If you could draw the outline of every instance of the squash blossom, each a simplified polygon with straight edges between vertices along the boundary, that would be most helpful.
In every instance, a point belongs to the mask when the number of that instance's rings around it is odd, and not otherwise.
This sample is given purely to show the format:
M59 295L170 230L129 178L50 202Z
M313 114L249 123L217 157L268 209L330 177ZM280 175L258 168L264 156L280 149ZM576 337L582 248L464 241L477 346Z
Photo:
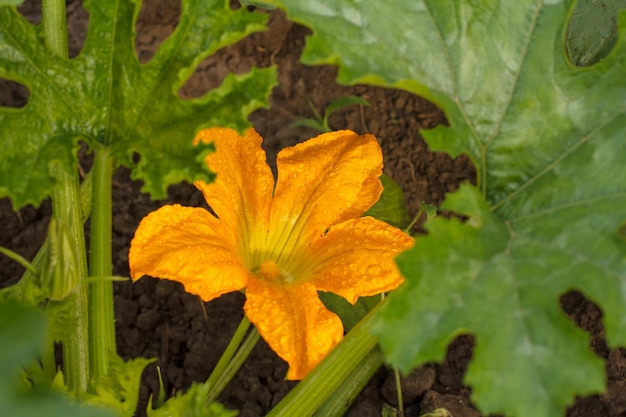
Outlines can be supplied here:
M395 289L403 280L393 260L396 255L412 246L414 240L400 230L372 217L359 217L377 201L381 193L382 152L374 136L345 131L326 133L295 146L283 149L277 156L278 179L276 183L261 146L262 138L251 128L242 135L228 128L210 128L199 132L194 142L213 143L216 150L205 158L208 167L216 173L216 180L208 184L199 180L194 184L203 194L213 213L205 209L175 205L164 206L142 219L131 244L129 259L132 280L148 275L178 281L190 292L208 301L226 293L245 289L245 314L273 350L289 364L288 379L303 379L343 337L343 326L338 316L325 308L318 295L318 291L334 292L354 304L359 296L368 296Z

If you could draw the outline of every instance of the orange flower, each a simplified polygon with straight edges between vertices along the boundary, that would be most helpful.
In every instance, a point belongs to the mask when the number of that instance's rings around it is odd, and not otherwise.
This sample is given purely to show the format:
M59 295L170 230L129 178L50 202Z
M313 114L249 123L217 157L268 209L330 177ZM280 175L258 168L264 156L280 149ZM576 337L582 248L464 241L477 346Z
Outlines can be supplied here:
M359 296L367 296L395 289L403 280L394 262L395 255L412 246L413 239L400 230L373 218L360 216L377 201L383 189L378 178L382 171L382 154L375 137L371 135L360 136L350 131L326 133L280 152L277 157L278 177L276 184L261 146L262 138L251 128L242 137L236 131L225 128L211 128L199 132L195 140L214 144L217 150L206 157L206 164L218 175L213 183L195 182L215 215L204 209L172 205L163 207L145 217L140 224L131 245L129 259L132 280L148 275L182 282L186 290L208 301L228 292L246 289L245 313L274 351L289 364L288 379L302 379L344 336L340 319L323 305L316 291L332 291L354 304Z

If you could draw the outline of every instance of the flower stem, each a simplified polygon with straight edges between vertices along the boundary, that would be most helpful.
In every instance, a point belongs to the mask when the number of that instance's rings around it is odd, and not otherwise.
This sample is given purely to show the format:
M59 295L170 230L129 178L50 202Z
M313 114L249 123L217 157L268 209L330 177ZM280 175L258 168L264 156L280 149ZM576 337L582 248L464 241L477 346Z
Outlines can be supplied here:
M52 198L53 216L67 227L69 238L77 256L71 259L59 259L58 262L73 262L75 265L68 265L66 269L74 271L81 279L87 276L86 252L81 209L80 191L77 171L71 167L63 167L58 164L52 164L51 168L52 174L56 179L56 183ZM76 297L72 297L72 314L76 319L70 327L62 341L65 373L64 377L68 390L76 392L87 392L89 380L89 351L88 346L87 295L86 287L78 285ZM68 58L65 0L42 0L42 20L45 46L54 54L64 58Z
M112 257L111 253L112 225L112 195L111 186L113 167L113 161L108 147L97 144L94 150L92 214L91 223L90 246L90 277L96 278L112 276ZM91 371L96 385L101 377L107 375L110 356L116 352L113 301L113 281L96 279L89 284L89 331L91 363Z
M242 341L250 326L250 322L244 314L244 316L220 359L206 382L209 388L205 401L205 407L208 407L219 395L241 367L260 338L258 331L254 327L242 343Z
M313 417L340 417L345 415L349 408L352 402L382 365L384 360L382 352L379 348L375 348L370 351L349 376L339 387L321 406L315 413Z
M307 375L305 379L296 385L290 392L266 417L311 416L331 397L357 368L368 362L368 358L377 347L377 340L370 332L374 317L388 304L388 298L385 298L360 321L346 336L324 359L320 364Z
M404 407L402 391L401 383L401 379L399 370L396 368L393 369L394 372L394 376L396 388L398 405L398 411L399 417L404 417Z

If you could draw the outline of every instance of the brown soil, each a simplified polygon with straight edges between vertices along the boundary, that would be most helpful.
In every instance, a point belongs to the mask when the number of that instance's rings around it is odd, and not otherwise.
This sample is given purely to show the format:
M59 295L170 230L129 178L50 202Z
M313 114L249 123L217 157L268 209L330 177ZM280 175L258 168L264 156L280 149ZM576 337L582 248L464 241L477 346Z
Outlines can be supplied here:
M328 66L308 67L298 62L308 30L286 20L281 12L270 12L269 31L252 36L206 60L180 92L182 98L197 96L219 84L230 70L240 74L253 66L278 65L279 83L271 97L271 108L255 111L249 120L265 139L264 145L271 163L279 149L314 136L317 132L308 128L290 128L292 123L302 117L313 117L307 101L321 111L334 99L350 93L369 100L370 107L352 106L337 112L330 119L331 128L376 134L385 154L385 171L402 186L411 216L416 213L421 202L440 204L447 192L455 190L462 181L474 181L475 170L466 157L452 159L443 154L430 152L419 132L445 122L445 117L434 105L419 97L402 91L361 85L350 87L335 85L336 69ZM167 396L189 387L192 382L206 380L242 316L243 295L231 293L207 304L183 291L181 285L168 281L145 278L135 283L115 283L116 326L118 351L124 358L143 357L156 358L157 362L146 369L140 393L142 403L137 415L141 415L150 395L158 390L156 364L161 367ZM418 416L439 407L447 408L454 417L479 416L470 401L471 390L463 384L463 375L472 354L473 338L464 335L453 342L443 363L427 365L414 371L402 383L406 416ZM591 346L597 354L607 360L608 393L578 399L568 411L566 416L626 416L626 351L618 349L609 350L604 341L601 311L575 292L562 296L562 306L575 323L591 334ZM228 407L239 410L242 417L262 416L286 394L295 383L283 380L287 366L261 341L219 400ZM120 168L114 176L113 250L114 274L128 276L127 254L130 240L139 221L148 213L164 204L203 205L202 196L193 186L182 184L170 187L168 200L154 201L139 191L140 183L129 179L128 169ZM7 247L30 259L44 239L51 206L46 201L38 208L26 207L15 214L8 199L0 199L1 246ZM145 3L138 24L137 53L143 61L149 60L158 45L176 26L180 7L177 0ZM379 416L385 404L398 407L393 374L383 367L376 374L353 404L347 416ZM88 15L76 1L68 4L71 55L76 55L84 38ZM28 92L20 86L0 80L0 105L19 106L26 104ZM23 270L2 256L0 262L0 287L17 282ZM28 2L21 10L34 22L40 13L36 4ZM81 155L81 165L89 167L89 155Z

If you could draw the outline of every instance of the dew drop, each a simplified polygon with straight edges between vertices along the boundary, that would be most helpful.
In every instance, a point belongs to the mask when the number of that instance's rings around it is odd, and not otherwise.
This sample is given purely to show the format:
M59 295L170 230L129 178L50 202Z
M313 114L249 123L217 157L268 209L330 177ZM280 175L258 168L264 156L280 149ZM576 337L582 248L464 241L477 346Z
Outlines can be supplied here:
M282 336L284 337L281 337L279 342L280 346L284 349L288 349L290 343L289 342L289 338L286 336Z
M376 276L380 275L382 272L382 268L378 265L372 265L368 267L366 271L367 275L371 275Z

